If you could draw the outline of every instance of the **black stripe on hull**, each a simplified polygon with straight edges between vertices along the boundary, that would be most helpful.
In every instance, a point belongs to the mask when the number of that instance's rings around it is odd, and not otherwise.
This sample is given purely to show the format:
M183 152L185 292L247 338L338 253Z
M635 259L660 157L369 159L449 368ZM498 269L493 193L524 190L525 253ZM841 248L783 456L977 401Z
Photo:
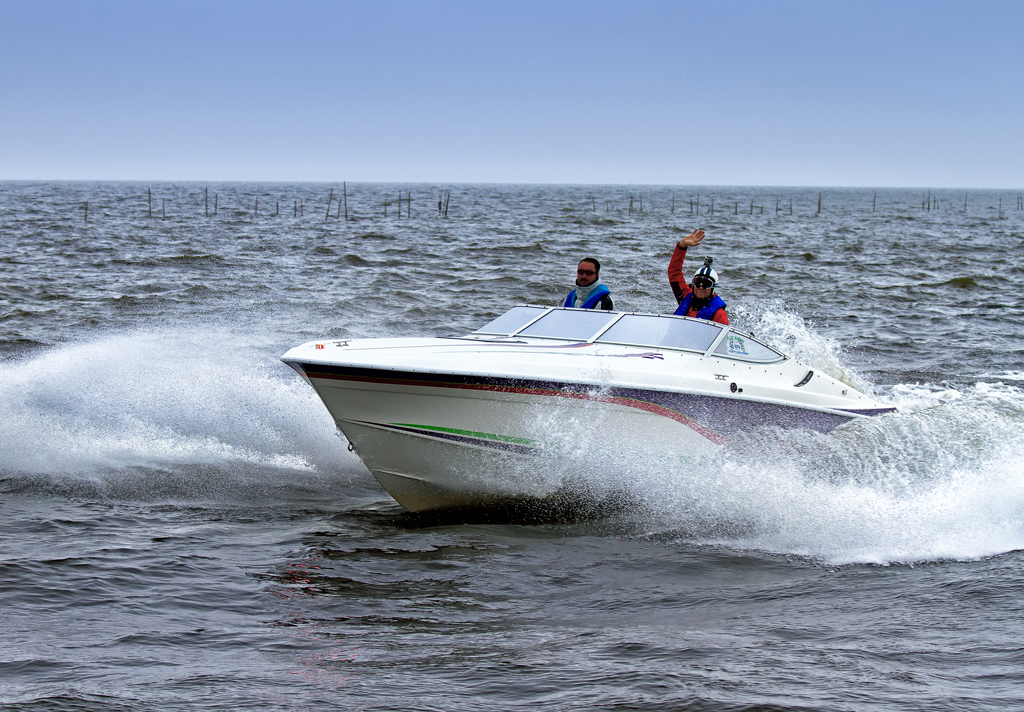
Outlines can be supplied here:
M415 435L452 442L462 445L468 445L510 453L530 455L540 452L542 448L487 438L475 437L416 427L355 420L343 420L345 422Z

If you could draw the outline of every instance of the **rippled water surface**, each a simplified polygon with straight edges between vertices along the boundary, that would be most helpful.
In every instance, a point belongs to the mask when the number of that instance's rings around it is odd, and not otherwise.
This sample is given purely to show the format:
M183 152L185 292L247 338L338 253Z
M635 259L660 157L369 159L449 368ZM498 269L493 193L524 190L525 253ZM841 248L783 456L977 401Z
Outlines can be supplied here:
M0 631L0 702L4 709L615 709L743 710L1002 709L1023 707L1024 499L1024 217L1017 193L622 186L0 183ZM314 392L277 358L291 346L321 336L455 335L469 331L517 303L556 303L569 291L578 258L596 255L620 310L667 312L675 307L664 273L674 242L699 225L710 237L692 252L687 272L712 254L732 321L801 360L900 408L898 414L849 424L830 434L759 432L739 440L713 460L673 471L629 447L619 459L581 457L574 477L626 484L630 505L583 521L446 520L405 514L348 451ZM447 216L438 216L437 199L450 191ZM616 433L625 445L641 434Z

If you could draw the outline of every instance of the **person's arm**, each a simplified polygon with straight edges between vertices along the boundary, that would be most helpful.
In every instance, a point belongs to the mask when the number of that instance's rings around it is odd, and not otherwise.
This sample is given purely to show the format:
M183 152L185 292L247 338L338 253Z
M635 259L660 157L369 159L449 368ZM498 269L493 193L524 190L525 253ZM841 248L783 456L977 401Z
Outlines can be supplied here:
M686 254L686 247L681 247L677 244L673 253L668 269L668 278L678 305L692 290L686 282L683 272L683 265Z
M614 311L613 302L609 293L602 296L599 303L602 310Z
M728 326L729 322L728 317L725 308L720 308L713 315L711 320L717 323Z
M677 302L680 303L692 290L685 278L683 271L683 265L688 247L698 245L704 238L705 234L702 229L697 229L677 243L668 268L668 278Z

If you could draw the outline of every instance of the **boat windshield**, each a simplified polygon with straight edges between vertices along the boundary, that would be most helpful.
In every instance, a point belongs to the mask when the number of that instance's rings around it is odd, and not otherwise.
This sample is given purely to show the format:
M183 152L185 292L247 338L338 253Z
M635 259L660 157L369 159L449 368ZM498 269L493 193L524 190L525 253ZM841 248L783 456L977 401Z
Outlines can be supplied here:
M609 323L619 316L619 314L607 311L555 309L519 332L516 336L546 338L555 338L579 341L588 341Z
M784 356L767 346L749 337L731 330L714 351L714 355L746 361L765 363L781 360Z
M546 311L546 307L524 306L517 306L474 332L475 334L496 335L512 335L537 318Z
M713 355L721 357L756 363L769 363L781 361L786 356L749 336L713 322L683 317L645 314L627 314L597 310L587 310L531 306L517 306L472 334L477 335L528 337L670 349L707 353L714 346Z
M698 321L650 315L625 315L595 340L600 343L612 343L654 347L661 347L706 352L712 345L721 332L723 328L709 321Z

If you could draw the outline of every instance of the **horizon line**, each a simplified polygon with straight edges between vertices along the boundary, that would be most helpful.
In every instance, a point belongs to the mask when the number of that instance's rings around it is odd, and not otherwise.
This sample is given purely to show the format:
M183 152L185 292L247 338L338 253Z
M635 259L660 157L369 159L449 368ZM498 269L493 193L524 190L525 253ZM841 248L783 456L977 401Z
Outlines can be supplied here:
M250 179L201 179L67 178L0 178L0 183L117 183L162 184L187 183L200 184L301 184L335 185L350 182L354 185L367 185L480 186L513 186L602 187L627 188L700 188L705 189L768 188L790 190L922 190L961 191L989 191L1024 192L1024 188L1012 188L968 186L857 185L731 184L666 183L556 182L539 181L532 182L467 181L377 180L322 180Z

